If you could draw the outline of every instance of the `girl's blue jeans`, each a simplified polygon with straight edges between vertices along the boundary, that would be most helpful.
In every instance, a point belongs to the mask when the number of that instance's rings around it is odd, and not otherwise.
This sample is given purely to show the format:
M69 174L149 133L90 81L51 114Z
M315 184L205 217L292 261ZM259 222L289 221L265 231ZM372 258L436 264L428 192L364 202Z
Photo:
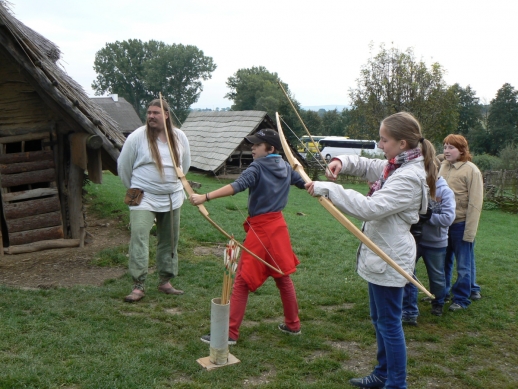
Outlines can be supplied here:
M474 253L475 242L467 242L463 240L465 226L465 222L460 222L450 226L448 236L448 246L445 261L446 295L451 291L453 297L452 301L465 308L471 304L470 295L474 292L480 292L480 286L476 284L476 269ZM451 287L454 259L455 256L457 271L457 281Z
M432 306L443 306L446 294L446 281L444 269L445 263L446 247L440 248L427 247L420 244L417 247L417 259L422 257L426 267L429 280L429 284L430 292L436 297L432 302ZM411 318L419 316L418 303L418 288L409 282L404 288L403 307L403 317Z
M390 389L406 389L406 366L407 360L405 339L401 321L402 311L403 287L389 287L377 285L369 283L370 313L375 330L378 350L377 355L378 365L374 368L374 373L381 378L387 378L385 388Z

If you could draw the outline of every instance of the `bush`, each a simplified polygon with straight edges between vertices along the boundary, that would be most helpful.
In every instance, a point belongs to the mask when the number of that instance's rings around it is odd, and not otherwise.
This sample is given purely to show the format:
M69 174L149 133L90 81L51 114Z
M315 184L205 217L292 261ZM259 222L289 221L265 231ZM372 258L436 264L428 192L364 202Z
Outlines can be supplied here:
M475 155L473 157L473 162L482 172L490 170L497 170L501 169L502 164L501 159L495 156L484 153L485 154Z
M499 155L501 163L499 168L503 170L514 170L518 169L518 148L516 145L510 144L500 151Z

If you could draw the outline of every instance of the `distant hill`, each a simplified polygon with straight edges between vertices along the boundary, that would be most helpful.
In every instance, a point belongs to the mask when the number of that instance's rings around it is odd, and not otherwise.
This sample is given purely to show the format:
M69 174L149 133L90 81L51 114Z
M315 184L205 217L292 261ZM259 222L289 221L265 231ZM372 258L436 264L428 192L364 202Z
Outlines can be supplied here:
M323 109L327 111L333 110L335 109L340 112L345 108L349 108L349 106L345 105L322 105L320 106L301 106L302 109L307 110L317 111L321 109Z

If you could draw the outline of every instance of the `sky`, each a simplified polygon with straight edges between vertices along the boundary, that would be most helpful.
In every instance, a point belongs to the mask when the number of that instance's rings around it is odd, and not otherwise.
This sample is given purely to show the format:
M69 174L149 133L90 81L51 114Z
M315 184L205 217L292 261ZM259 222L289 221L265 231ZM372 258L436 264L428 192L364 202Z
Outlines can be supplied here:
M217 66L211 79L203 82L204 89L193 108L223 108L232 106L232 102L224 97L229 91L225 81L239 69L260 66L279 74L301 106L344 106L350 104L349 90L355 87L362 66L378 51L381 44L404 51L413 48L416 58L430 64L438 61L446 70L445 80L449 84L470 85L482 102L489 103L505 82L518 89L518 52L517 48L518 26L518 0L502 0L354 0L264 0L260 1L238 0L168 0L157 2L123 0L9 0L10 8L19 20L57 45L62 52L61 64L67 73L82 86L89 96L95 96L91 86L96 76L93 66L96 52L109 43L131 39L158 40L170 44L194 45L212 58Z

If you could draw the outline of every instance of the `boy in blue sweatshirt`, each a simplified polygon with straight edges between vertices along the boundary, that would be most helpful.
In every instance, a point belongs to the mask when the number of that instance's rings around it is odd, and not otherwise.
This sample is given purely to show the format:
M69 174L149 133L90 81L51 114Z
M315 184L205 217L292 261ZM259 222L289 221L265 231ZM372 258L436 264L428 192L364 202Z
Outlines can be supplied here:
M298 307L294 285L289 275L295 272L299 262L292 249L288 230L282 212L287 203L290 186L294 185L301 189L305 189L303 180L278 153L282 146L277 132L271 129L261 129L255 134L244 138L251 144L252 154L254 160L235 182L203 195L190 195L190 202L195 206L210 200L231 195L249 189L248 206L249 215L244 224L244 228L247 233L244 244L245 247L276 268L280 268L284 275L274 271L246 252L242 252L237 271L230 300L229 345L235 344L239 336L239 329L245 313L249 292L253 292L263 284L269 276L273 277L280 292L285 319L278 327L282 332L294 335L301 334ZM210 343L210 335L205 335L200 339L204 342Z

